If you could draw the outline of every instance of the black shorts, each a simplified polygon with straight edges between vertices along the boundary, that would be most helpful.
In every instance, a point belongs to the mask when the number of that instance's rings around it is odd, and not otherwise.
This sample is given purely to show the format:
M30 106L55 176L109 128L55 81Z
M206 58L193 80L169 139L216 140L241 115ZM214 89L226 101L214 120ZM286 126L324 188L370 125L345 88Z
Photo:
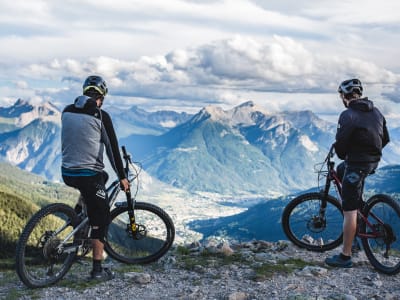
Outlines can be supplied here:
M66 185L76 188L79 190L83 198L87 208L87 213L89 218L89 222L91 226L97 226L102 228L107 226L110 222L110 209L106 191L105 186L108 177L107 173L103 172L93 176L67 176L63 175L63 179Z
M345 162L338 165L337 172L339 177L342 181L342 205L343 211L349 211L356 210L361 208L362 202L362 197L364 186L364 182L366 177L374 171L378 167L378 162L368 163L357 163Z

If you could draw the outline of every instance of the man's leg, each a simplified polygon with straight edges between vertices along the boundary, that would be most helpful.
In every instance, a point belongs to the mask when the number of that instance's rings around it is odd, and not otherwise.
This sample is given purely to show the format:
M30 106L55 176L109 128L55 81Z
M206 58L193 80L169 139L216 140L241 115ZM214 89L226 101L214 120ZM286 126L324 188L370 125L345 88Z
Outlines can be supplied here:
M103 258L104 246L103 242L102 242L98 239L92 239L93 255L93 260L100 260L100 262Z
M100 276L103 270L102 265L104 246L104 244L99 240L101 239L92 239L93 257L93 262L91 274L92 278L95 278L97 273L97 276Z
M340 267L352 267L352 262L351 258L352 252L351 250L357 227L357 208L359 207L362 195L364 174L360 168L347 165L340 165L345 166L343 179L342 182L342 196L343 200L342 205L344 218L343 223L343 244L342 253L333 256L325 260L325 263L331 266ZM341 170L343 173L343 166Z
M345 211L343 212L344 216L343 229L343 244L342 253L347 256L351 256L352 254L352 246L354 238L356 233L357 225L357 210L353 210L351 211Z
M91 273L91 278L97 280L108 280L114 278L115 274L108 268L102 268L102 264L104 249L104 245L103 240L105 232L105 227L92 226L92 232L93 236L92 240L93 254L93 267Z

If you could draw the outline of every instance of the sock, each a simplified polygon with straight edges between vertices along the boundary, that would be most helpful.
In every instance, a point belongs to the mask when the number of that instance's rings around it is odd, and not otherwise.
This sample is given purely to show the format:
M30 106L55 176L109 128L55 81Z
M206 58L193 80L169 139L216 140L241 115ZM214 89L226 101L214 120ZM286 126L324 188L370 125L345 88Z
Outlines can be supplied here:
M93 271L98 272L100 272L102 269L101 260L93 260Z
M340 253L340 258L346 261L351 259L351 256L344 255L343 253Z

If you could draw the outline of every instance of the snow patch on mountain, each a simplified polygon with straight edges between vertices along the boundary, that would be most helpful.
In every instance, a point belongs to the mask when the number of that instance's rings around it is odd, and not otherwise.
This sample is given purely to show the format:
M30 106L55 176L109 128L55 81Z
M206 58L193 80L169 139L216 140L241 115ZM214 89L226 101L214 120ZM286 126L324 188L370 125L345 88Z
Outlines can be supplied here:
M308 150L312 152L317 152L319 149L317 145L311 141L309 137L305 135L301 135L299 139L301 144Z
M14 146L14 148L6 152L6 160L12 162L17 165L24 161L29 157L28 142L24 140L18 143L18 144Z
M167 121L161 122L159 123L160 125L161 126L165 128L172 128L176 126L177 124L177 123L171 120Z
M193 152L198 150L198 147L196 146L194 147L190 147L186 148L180 147L176 148L175 150L179 152Z
M20 127L24 127L36 119L40 119L44 121L52 122L61 125L61 113L52 103L46 102L41 105L35 106L31 106L32 108L31 110L23 113L16 119L16 125ZM26 102L25 103L26 105L30 105Z

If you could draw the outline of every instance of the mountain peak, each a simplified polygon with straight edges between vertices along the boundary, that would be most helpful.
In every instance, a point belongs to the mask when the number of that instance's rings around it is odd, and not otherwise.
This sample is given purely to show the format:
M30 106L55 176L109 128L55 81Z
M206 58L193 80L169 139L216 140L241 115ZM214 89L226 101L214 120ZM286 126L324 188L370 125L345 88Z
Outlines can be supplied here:
M204 107L193 119L195 121L201 121L205 119L210 119L214 121L224 123L233 126L240 124L244 125L250 125L255 124L256 119L261 115L267 115L267 112L262 109L262 108L255 105L253 101L247 101L235 107L230 110L225 111L220 107L212 105Z
M0 116L7 118L15 118L15 124L19 127L25 126L34 120L39 118L45 121L48 121L56 123L60 123L60 112L57 107L50 102L45 102L38 104L33 104L28 101L22 99L18 99L12 106L4 108L0 107Z
M14 106L15 107L28 106L32 107L29 103L29 102L20 98L14 103L13 107Z
M0 107L0 116L2 117L9 118L13 118L18 117L22 114L33 110L33 106L25 100L24 100L20 98L11 106L7 107Z
M241 124L250 125L255 124L255 123L257 119L260 115L268 115L268 114L265 110L258 106L252 101L247 101L237 106L230 111L232 123L234 125Z
M250 101L245 102L237 106L237 108L248 107L253 107L255 106L254 102L250 100Z

